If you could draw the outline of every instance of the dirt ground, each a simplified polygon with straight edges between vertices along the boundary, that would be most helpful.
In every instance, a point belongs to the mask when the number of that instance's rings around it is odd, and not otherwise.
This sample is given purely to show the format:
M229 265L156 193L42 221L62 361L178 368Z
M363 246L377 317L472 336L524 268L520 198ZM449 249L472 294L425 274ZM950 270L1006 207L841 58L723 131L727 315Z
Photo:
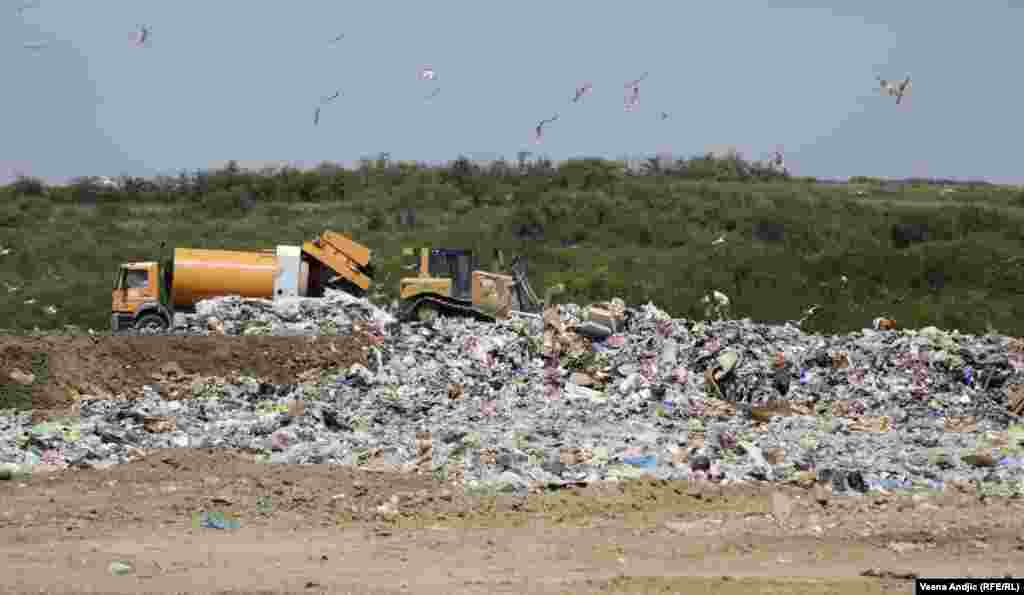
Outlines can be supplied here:
M14 370L39 376L31 386L32 408L43 410L61 410L69 408L79 396L108 397L158 383L168 376L191 377L228 376L239 373L278 383L294 382L302 372L366 362L366 337L357 334L346 336L292 337L272 336L237 337L227 336L46 336L42 337L0 336L0 385L14 383L9 374Z
M281 466L258 463L243 454L224 451L176 450L148 452L142 459L106 470L80 470L0 482L0 555L5 561L0 592L65 593L553 593L831 593L912 593L911 576L1003 576L1024 570L1024 501L986 500L955 492L926 498L890 495L844 498L793 488L735 488L653 480L603 484L521 496L466 496L458 489L422 475L377 473L327 466ZM221 529L201 527L197 515L203 512L222 513L240 527ZM124 562L132 568L124 576L111 573L111 562Z

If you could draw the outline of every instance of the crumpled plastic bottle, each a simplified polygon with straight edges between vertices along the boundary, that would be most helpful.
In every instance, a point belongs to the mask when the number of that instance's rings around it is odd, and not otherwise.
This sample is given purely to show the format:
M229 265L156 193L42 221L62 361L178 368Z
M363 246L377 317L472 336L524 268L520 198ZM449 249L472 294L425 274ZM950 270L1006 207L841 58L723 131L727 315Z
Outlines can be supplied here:
M964 384L969 386L973 386L974 382L974 369L970 366L966 366L963 370L963 380Z

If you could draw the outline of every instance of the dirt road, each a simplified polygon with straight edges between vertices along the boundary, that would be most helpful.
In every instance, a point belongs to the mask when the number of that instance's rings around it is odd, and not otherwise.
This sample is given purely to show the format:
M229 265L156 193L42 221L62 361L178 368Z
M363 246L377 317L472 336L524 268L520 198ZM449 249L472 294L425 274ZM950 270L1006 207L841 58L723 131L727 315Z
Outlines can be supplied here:
M71 471L0 483L0 556L4 561L0 592L65 593L688 593L911 593L912 581L895 577L915 572L923 576L1001 576L1024 569L1024 503L1018 500L984 501L955 492L927 498L889 495L839 498L794 488L767 489L691 486L681 482L638 481L519 496L469 496L428 476L373 473L327 466L274 466L254 462L248 454L219 451L154 451L137 461L106 470ZM223 529L202 527L198 515L203 512L221 513L241 526ZM125 575L111 573L114 561L129 565ZM861 575L874 568L882 577Z

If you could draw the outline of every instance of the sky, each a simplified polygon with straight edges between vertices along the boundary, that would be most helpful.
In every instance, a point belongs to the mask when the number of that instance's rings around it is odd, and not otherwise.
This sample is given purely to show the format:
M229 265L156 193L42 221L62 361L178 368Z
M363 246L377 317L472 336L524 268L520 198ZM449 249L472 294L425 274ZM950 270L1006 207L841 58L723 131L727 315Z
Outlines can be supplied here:
M233 159L249 169L278 163L310 168L324 161L347 164L388 151L395 160L445 162L463 154L475 159L514 158L525 150L551 158L643 156L666 152L685 157L734 147L747 158L764 159L781 147L791 174L829 178L855 176L985 179L997 183L1024 183L1019 152L1024 77L1017 76L1023 45L1024 3L1001 0L955 2L870 0L809 2L762 0L588 2L581 0L494 2L395 2L191 0L44 0L18 14L22 0L0 0L0 103L0 183L22 173L57 183L82 175L158 175L218 167ZM878 92L876 78L899 79L910 73L913 87L901 106ZM624 110L625 83L645 73L637 110ZM152 28L148 46L136 48L132 38L142 23ZM318 127L311 122L316 104L339 89L343 95L323 107ZM533 143L533 127L557 113L560 119L546 126L542 144ZM592 81L593 91L576 104L569 100L582 82ZM416 78L423 65L437 71L435 82ZM23 44L48 43L36 53Z

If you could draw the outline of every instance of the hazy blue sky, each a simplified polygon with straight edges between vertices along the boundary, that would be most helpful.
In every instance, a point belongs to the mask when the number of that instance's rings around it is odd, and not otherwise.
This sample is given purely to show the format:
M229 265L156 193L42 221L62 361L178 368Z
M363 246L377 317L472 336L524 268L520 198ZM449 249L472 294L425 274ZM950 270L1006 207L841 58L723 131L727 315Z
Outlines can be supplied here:
M1024 81L1019 66L1024 47L1024 11L1009 0L964 2L915 0L806 2L761 0L595 2L567 0L389 2L193 0L45 0L17 15L18 0L4 0L0 10L0 62L3 78L0 136L0 179L19 171L59 182L78 175L147 175L210 167L234 158L243 164L349 162L387 150L395 160L446 161L459 155L514 158L518 150L535 150L552 157L648 155L664 150L684 157L732 145L751 158L764 158L779 144L793 173L826 177L857 175L977 178L1018 183L1024 180L1020 147ZM899 79L910 72L914 91L901 107L877 93L874 76ZM624 83L646 71L636 112L623 110ZM441 92L431 103L422 100L435 87L415 77L421 64L435 67ZM312 125L312 112L319 98L341 88L345 95L324 108L319 128ZM546 127L542 145L532 144L532 127L557 111L562 119ZM134 47L131 36L141 22L153 28L150 47ZM595 89L578 104L569 104L576 84L591 79ZM51 45L35 55L21 46L40 40ZM343 32L346 38L333 46L328 41ZM673 116L660 122L661 109Z

